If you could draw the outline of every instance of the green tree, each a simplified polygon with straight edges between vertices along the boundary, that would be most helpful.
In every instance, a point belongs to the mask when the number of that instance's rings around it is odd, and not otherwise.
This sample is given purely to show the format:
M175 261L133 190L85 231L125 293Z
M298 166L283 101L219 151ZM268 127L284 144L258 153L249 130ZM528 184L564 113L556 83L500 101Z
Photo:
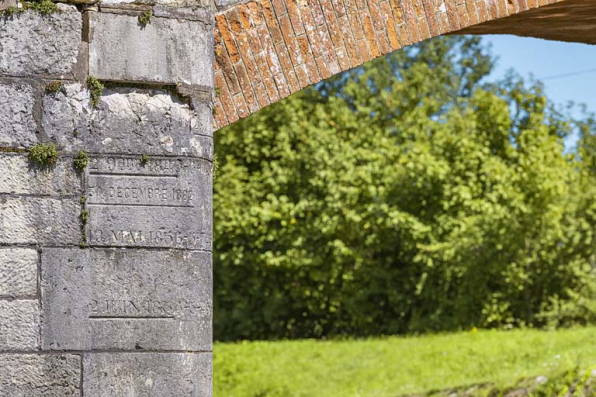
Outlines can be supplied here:
M387 334L465 328L573 323L587 318L588 309L578 310L577 302L591 294L595 196L586 195L584 188L594 182L594 173L582 166L595 151L589 143L594 129L590 120L576 120L550 106L538 82L525 82L513 74L498 84L483 84L495 61L478 37L443 37L411 47L342 74L292 96L215 134L219 167L214 187L215 223L215 336L221 340ZM584 156L564 153L563 138L576 127L584 131Z

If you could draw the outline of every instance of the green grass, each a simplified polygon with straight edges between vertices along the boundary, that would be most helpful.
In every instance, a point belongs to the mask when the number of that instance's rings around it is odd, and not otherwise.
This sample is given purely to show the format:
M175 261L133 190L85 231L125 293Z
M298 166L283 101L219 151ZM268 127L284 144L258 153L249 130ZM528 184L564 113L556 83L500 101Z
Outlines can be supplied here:
M555 331L516 330L512 331L483 331L415 337L395 337L339 341L292 341L270 342L216 343L214 347L214 388L216 397L300 397L304 396L391 397L490 383L494 387L500 388L514 385L522 380L543 375L549 378L562 378L565 372L575 375L579 369L590 370L596 363L596 327ZM551 391L547 395L558 395Z

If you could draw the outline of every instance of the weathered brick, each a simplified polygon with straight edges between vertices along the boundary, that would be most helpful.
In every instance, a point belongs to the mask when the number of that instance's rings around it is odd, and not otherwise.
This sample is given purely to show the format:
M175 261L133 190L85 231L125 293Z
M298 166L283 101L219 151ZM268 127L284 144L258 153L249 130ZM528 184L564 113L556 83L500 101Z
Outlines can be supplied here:
M290 20L295 33L297 36L305 33L305 31L302 23L301 16L297 2L297 0L286 0L287 9Z
M319 0L324 13L331 38L334 47L334 51L337 57L341 70L346 70L350 68L350 62L344 46L344 42L341 31L337 22L337 19L332 4L330 0Z
M356 46L355 42L352 36L352 32L349 21L347 15L343 15L338 21L343 36L346 49L349 59L351 67L356 67L361 63Z
M286 8L284 2L284 0L273 0L273 6L276 13L278 17L283 15L287 13Z
M306 36L298 36L297 40L302 56L305 62L304 64L308 73L309 81L312 84L321 80L320 75L315 61L314 56L310 48L310 45Z
M283 42L283 37L278 25L277 19L273 11L272 5L270 0L260 0L261 7L265 18L266 23L269 29L269 34L268 35L275 44Z
M225 126L228 124L228 119L227 121L226 113L221 104L219 100L216 100L213 106L214 124L214 129L216 130Z
M373 59L372 55L368 46L368 42L364 39L356 41L356 44L358 48L360 56L363 62L364 63L369 61Z
M419 42L421 39L420 33L418 25L418 20L411 0L400 0L401 2L404 18L407 25L410 38L413 43Z
M422 3L423 7L430 33L430 36L433 37L437 36L440 34L434 8L433 0L423 0Z
M218 97L221 104L230 123L235 122L238 118L232 96L228 89L225 79L221 73L215 73L215 86L219 88L219 93Z
M390 5L388 1L381 2L382 17L385 25L386 25L387 35L391 46L391 50L396 50L400 48L399 38L397 32L392 16Z
M241 93L234 96L233 99L236 110L239 117L240 118L244 118L248 116L250 114L246 106L245 100L242 94Z
M248 43L253 53L259 53L262 49L259 36L256 28L257 24L254 21L259 19L252 12L257 12L260 18L260 9L256 7L251 8L241 3L237 8L240 19L247 37Z
M371 54L373 58L377 58L380 54L379 46L378 45L370 16L367 11L368 10L361 9L361 19L363 22L365 36L369 46Z
M273 75L268 65L266 52L263 51L255 55L255 60L260 71L263 83L266 89L271 103L276 102L279 98L279 94L277 88L273 79Z
M253 82L247 73L244 65L240 62L234 66L239 81L242 88L242 95L244 96L245 102L250 110L251 113L255 112L259 110L259 106L257 101L253 93L252 86Z
M253 88L255 88L255 92L260 106L262 108L270 104L269 98L266 90L263 84L261 83L262 84L258 84Z
M231 31L228 25L228 22L225 14L221 14L216 16L216 22L219 33L220 33L228 53L230 59L232 63L237 63L240 59L240 55Z

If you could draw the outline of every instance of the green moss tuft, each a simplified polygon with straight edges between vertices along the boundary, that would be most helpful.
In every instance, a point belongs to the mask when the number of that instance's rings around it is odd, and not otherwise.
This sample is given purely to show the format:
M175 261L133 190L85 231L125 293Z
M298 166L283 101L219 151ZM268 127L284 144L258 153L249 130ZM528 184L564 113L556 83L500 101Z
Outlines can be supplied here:
M48 15L53 13L58 12L58 7L53 1L49 0L39 0L41 1L25 2L25 9L30 10L36 11L44 15Z
M89 158L87 152L83 150L84 151L80 151L74 159L73 162L74 167L80 172L84 171L88 164L89 160Z
M46 92L51 94L55 94L63 90L63 85L61 81L52 81L46 85L45 90Z
M142 166L145 166L148 162L150 158L149 157L147 154L142 154L141 157L140 161Z
M153 15L151 11L147 11L138 16L138 21L142 28L146 27L150 22L151 18Z
M89 89L91 98L90 102L93 107L97 107L104 88L104 85L96 78L90 75L87 79L87 88Z
M9 7L1 11L0 12L0 17L9 18L11 18L25 11L23 10L25 9L12 6Z
M37 164L41 166L46 167L52 166L56 164L59 154L58 150L56 145L52 143L46 144L39 144L32 147L29 151L28 158L30 162Z

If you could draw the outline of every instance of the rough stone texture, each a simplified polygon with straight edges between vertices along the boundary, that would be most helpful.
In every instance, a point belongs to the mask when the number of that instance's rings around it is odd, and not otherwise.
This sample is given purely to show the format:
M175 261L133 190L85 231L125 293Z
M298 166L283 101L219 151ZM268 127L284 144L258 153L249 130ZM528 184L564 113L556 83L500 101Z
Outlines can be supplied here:
M215 8L214 0L101 0L101 6L120 6L125 7L128 5L133 5L144 4L153 5L175 9L185 8L194 10L194 13L210 10L214 10Z
M100 79L133 82L147 82L173 84L179 83L208 88L213 87L213 27L210 21L201 22L153 17L146 27L140 27L137 17L133 16L90 12L90 49L89 60L90 74Z
M34 118L35 96L35 91L31 85L22 83L11 83L7 84L0 84L0 147L15 147L24 148L37 144L37 135L36 137L37 126ZM4 24L0 18L0 58L2 55L2 24Z
M10 297L14 298L23 297L31 297L37 294L37 272L38 254L36 250L24 248L0 248L0 297Z
M12 18L0 18L0 74L15 76L28 76L38 74L60 76L73 75L82 42L82 15L73 5L58 4L60 12L45 16L39 13L29 11Z
M204 160L187 158L150 158L144 166L138 157L93 157L88 168L87 189L89 193L87 237L90 246L187 248L185 249L211 250L212 222L212 164Z
M42 294L43 298L42 345L43 349L92 350L104 349L117 350L162 350L203 351L211 349L211 293L212 287L210 254L201 252L125 250L119 249L45 249L42 254Z
M16 7L17 5L17 1L15 0L0 0L0 11L4 10L10 7Z
M541 7L506 18L499 19L470 27L457 33L462 34L512 34L520 36L544 38L550 40L596 44L596 35L594 31L596 27L596 3L592 1L580 0L568 0L560 3Z
M58 161L54 167L48 168L40 167L29 163L26 154L4 153L0 153L0 169L2 172L2 178L0 178L0 193L59 196L68 195L80 195L81 191L80 182L73 167L72 158L65 159L63 158Z
M80 206L77 199L63 199L28 197L9 197L0 195L0 244L42 244L53 245L78 244L81 238L81 234L79 222Z
M208 397L212 396L211 386L212 380L212 353L189 354L177 353L135 353L105 354L87 354L83 361L83 368L85 375L83 386L84 396L103 397L143 397L147 396L164 397Z
M39 305L37 300L16 300L12 301L0 300L0 332L0 351L18 351L37 350L39 347Z
M1 354L0 359L0 396L5 397L61 397L80 396L81 356L71 354L63 355L46 354L42 355L24 354Z
M42 123L46 134L68 152L74 152L84 149L92 153L143 153L153 155L188 155L211 159L213 155L212 128L204 119L206 106L201 101L198 115L189 105L178 100L166 91L135 89L104 90L99 106L93 109L89 106L89 93L78 84L72 84L65 87L65 92L50 96L44 98Z

